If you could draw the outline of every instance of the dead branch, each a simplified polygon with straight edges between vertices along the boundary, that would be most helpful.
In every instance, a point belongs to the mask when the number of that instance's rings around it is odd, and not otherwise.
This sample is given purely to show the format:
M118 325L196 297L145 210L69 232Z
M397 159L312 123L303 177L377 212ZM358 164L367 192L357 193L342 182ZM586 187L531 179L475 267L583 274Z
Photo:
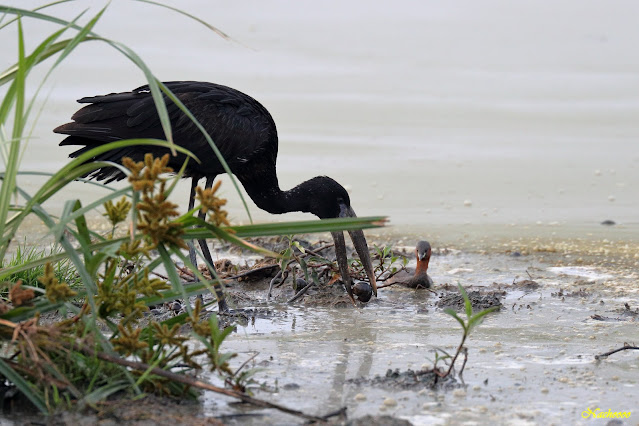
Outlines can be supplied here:
M295 294L292 298L287 301L287 303L291 303L297 300L303 296L308 290L312 286L315 284L312 280L310 283L309 283Z
M468 359L468 350L465 346L463 349L464 355L464 360L461 367L459 374L458 374L461 380L463 380L462 376L463 374L464 369Z
M639 347L635 346L632 346L627 343L624 343L624 346L620 348L612 350L608 352L599 355L595 355L595 359L598 360L603 359L608 357L608 356L621 351L628 350L639 350Z
M262 408L270 408L315 422L325 422L324 418L306 414L300 411L291 409L283 406L266 401L254 398L240 392L215 386L197 379L193 377L174 373L157 367L153 367L145 363L127 360L119 357L96 351L89 347L82 345L78 349L90 356L96 357L105 361L110 362L143 372L148 371L153 374L159 376L194 387L229 396Z

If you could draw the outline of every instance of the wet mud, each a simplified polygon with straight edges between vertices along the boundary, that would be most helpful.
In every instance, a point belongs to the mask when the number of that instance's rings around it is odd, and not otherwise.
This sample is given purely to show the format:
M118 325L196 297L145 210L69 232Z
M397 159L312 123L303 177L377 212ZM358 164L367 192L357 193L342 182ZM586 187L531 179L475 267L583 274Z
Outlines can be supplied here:
M439 389L444 390L448 390L456 388L458 383L453 376L440 377L433 369L425 369L415 371L411 369L404 371L388 369L383 376L376 376L371 379L363 377L349 380L348 382L358 386L374 386L387 389L416 390L429 389L434 390Z
M475 290L467 293L469 299L474 310L481 310L495 307L500 308L502 307L501 298L507 294L506 291L483 291ZM459 312L463 311L465 305L465 301L461 294L449 292L442 295L436 305L438 308L450 308Z
M291 276L268 295L269 287L279 268L249 253L217 250L219 266L232 307L243 314L239 316L221 316L222 322L235 328L222 350L239 353L233 361L235 369L247 361L249 368L259 369L248 388L254 396L318 416L340 413L330 418L330 424L513 424L592 424L582 415L590 410L632 411L636 405L639 365L638 351L626 350L596 360L596 356L639 340L638 276L631 257L623 256L635 247L622 248L622 255L610 253L605 257L594 255L587 247L580 252L574 245L564 245L571 250L525 250L506 247L482 251L450 247L433 249L429 272L434 282L433 289L412 289L401 286L383 288L367 303L352 304L339 281L321 280L296 301L288 302L298 291ZM150 418L143 413L154 413L153 421L169 423L251 425L274 424L300 424L304 421L279 412L241 404L205 391L187 415L177 402L151 400L149 409L123 406L118 415L106 414L98 419L107 422L116 418L119 424L146 424ZM444 379L434 373L434 365L445 369L448 361L435 359L445 353L454 354L462 335L460 325L443 310L450 307L465 319L464 304L457 285L465 287L475 312L497 305L500 309L486 316L464 344L469 353L461 378L458 374L461 357L452 375ZM156 307L149 315L165 318L179 312L168 305ZM211 315L217 308L211 295L204 295ZM62 424L72 424L70 414L55 418ZM325 242L305 242L311 251ZM216 376L204 374L206 380L219 385ZM409 268L415 260L408 249Z
M318 416L346 408L345 416L331 420L338 425L366 418L407 421L411 424L503 423L538 424L588 424L582 414L588 410L630 411L637 404L631 395L637 390L639 363L636 353L627 350L598 361L595 356L639 339L637 296L639 289L631 252L633 246L620 246L620 253L598 254L603 243L582 245L563 242L525 249L520 246L482 250L447 247L434 249L429 272L435 284L433 289L411 289L398 285L379 290L379 297L353 307L339 282L312 287L304 296L292 303L286 303L296 292L291 280L274 289L270 301L267 297L270 275L260 280L236 282L226 288L237 299L252 302L242 308L256 310L248 324L236 324L236 331L228 341L227 349L240 353L238 363L259 351L253 365L265 369L257 375L253 394ZM454 353L461 339L460 325L442 310L450 307L464 317L464 303L456 284L466 287L475 312L497 305L501 309L488 315L467 341L468 358L463 377L440 380L432 373L436 354ZM231 424L302 423L291 417L267 410L246 408L255 416ZM216 396L202 396L206 415L218 416L234 410ZM278 315L260 317L259 311L268 307ZM409 268L414 260L408 247Z

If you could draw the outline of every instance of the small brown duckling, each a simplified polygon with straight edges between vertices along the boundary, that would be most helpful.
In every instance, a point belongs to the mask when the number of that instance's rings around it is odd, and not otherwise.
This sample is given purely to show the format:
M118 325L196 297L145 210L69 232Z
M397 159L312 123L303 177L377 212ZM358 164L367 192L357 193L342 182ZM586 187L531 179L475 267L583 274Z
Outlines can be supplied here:
M417 264L413 275L408 271L401 271L388 280L388 282L384 286L395 284L400 284L410 288L423 288L425 289L433 287L433 282L431 278L427 273L431 252L431 244L427 241L418 241L416 248L416 254Z

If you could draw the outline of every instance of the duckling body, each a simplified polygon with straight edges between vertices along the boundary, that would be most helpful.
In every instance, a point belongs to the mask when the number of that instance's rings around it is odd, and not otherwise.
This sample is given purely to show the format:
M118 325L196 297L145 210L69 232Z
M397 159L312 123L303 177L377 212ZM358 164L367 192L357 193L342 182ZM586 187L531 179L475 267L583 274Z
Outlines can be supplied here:
M398 273L388 280L388 285L395 284L400 284L407 287L416 289L421 288L430 288L433 286L433 282L431 278L427 273L431 254L431 247L429 241L419 241L415 249L417 262L414 272L412 268Z

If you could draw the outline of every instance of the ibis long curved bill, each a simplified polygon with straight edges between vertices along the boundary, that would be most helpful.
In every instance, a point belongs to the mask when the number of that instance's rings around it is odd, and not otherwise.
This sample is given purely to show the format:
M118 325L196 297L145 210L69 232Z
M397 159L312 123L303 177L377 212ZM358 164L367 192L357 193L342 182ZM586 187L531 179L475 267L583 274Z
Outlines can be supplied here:
M376 281L370 256L366 240L362 230L353 230L348 232L368 278L374 294L377 296L377 290ZM342 231L332 232L332 236L334 240L337 260L343 283L349 296L354 303L355 301L352 290L352 280L349 270L344 235ZM341 204L340 209L339 217L357 217L354 211L349 205Z

